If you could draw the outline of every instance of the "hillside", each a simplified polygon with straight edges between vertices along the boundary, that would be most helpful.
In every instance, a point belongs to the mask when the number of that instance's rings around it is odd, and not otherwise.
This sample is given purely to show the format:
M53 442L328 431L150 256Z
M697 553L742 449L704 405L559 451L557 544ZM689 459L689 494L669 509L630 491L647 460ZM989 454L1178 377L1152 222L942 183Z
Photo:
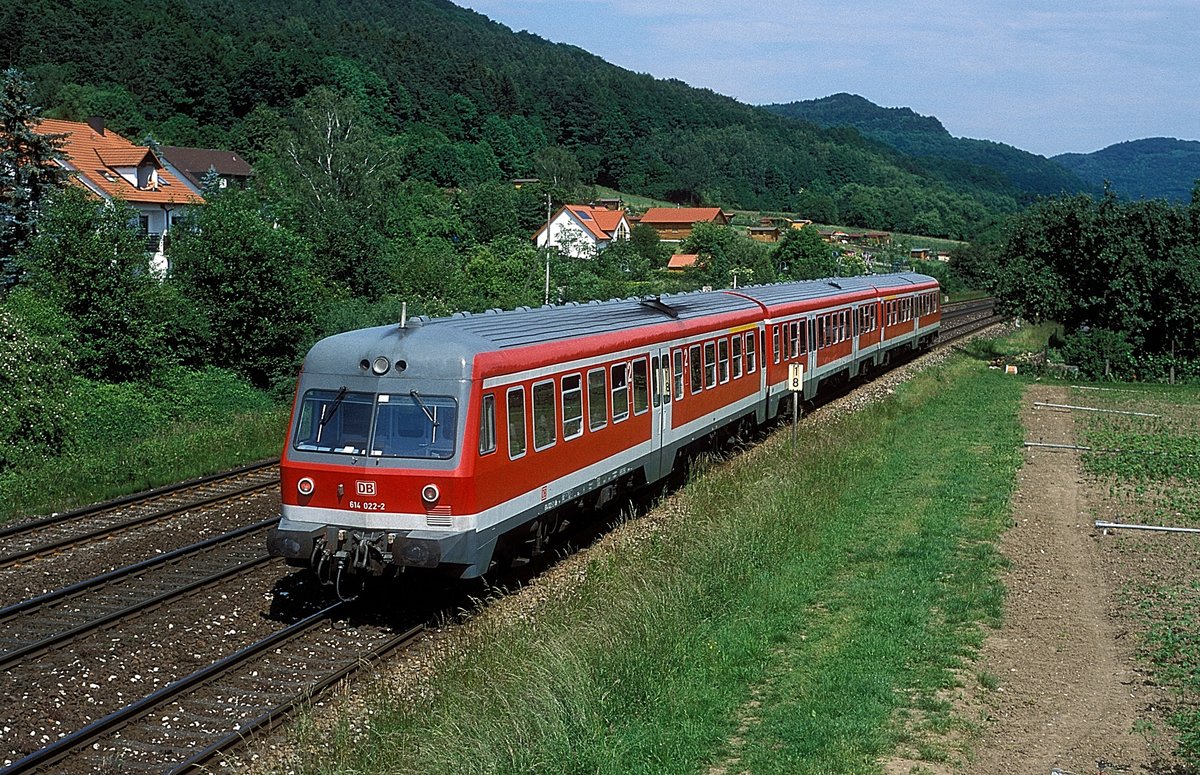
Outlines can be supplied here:
M41 102L53 116L80 119L90 112L104 114L113 128L137 139L150 134L161 143L231 147L253 159L267 151L280 126L295 122L296 101L323 84L353 97L376 127L397 139L408 176L448 189L535 175L596 183L669 201L800 212L816 220L962 237L1019 205L1013 190L993 174L947 175L932 162L920 162L852 132L788 120L708 91L623 70L579 49L514 31L443 0L266 0L249 4L220 0L94 0L83 13L68 0L31 0L0 7L0 66L18 66L37 82Z
M1135 199L1164 198L1179 202L1189 202L1195 181L1200 180L1200 142L1160 137L1119 143L1089 154L1071 153L1054 156L1053 160L1094 186L1101 186L1108 180L1121 198Z
M1096 187L1050 160L1005 144L992 141L953 137L935 117L922 116L907 108L884 108L858 95L842 93L820 99L763 106L768 110L779 115L809 121L824 127L853 127L863 134L902 152L919 158L923 166L936 174L947 176L960 175L987 187L1008 184L1020 191L1025 197L1083 191Z

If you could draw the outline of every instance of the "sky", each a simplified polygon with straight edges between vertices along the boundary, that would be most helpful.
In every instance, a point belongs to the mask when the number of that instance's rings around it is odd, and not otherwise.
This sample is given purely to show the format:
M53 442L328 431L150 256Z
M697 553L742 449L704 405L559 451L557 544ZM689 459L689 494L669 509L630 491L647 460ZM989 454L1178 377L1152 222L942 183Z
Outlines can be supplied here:
M1200 0L755 0L453 0L515 30L526 30L552 42L575 45L621 67L660 78L675 78L753 104L782 103L850 92L886 107L906 107L938 118L952 135L998 141L1046 156L1067 152L1091 152L1121 141L1161 136L1200 140Z

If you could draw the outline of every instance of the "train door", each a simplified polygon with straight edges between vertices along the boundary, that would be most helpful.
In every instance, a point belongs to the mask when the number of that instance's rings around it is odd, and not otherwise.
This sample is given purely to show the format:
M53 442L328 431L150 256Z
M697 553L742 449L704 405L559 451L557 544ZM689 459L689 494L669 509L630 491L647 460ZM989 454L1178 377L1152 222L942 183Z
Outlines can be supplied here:
M861 333L860 320L860 305L852 305L850 311L847 313L851 319L850 323L852 334L851 338L852 342L852 364L857 364L860 348L859 337Z
M663 347L651 352L652 428L652 448L659 461L659 471L665 474L670 468L673 462L662 454L664 447L669 445L671 429L672 405L672 394L676 370L681 381L683 370L682 358L683 352L681 348L675 352L679 363L673 367L671 349Z

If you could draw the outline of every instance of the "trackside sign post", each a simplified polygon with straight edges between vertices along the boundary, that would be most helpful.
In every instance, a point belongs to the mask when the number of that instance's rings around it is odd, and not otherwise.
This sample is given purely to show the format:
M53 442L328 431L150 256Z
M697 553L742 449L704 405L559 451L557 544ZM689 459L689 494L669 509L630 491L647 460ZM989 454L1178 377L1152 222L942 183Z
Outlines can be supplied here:
M799 414L799 398L803 388L803 364L799 363L791 363L789 367L788 387L793 396L793 420L792 443L793 448L795 447L797 435L797 429Z

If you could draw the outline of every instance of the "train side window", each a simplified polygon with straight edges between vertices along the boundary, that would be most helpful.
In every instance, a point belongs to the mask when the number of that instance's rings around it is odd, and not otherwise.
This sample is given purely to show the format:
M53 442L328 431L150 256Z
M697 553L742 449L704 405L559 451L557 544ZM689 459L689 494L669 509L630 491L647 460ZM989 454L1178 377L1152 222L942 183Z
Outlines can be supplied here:
M820 349L826 347L826 335L827 321L825 316L821 316L817 321L818 333L818 348Z
M607 406L608 399L606 373L603 368L588 371L588 401L589 429L594 432L606 426L608 421Z
M540 451L553 445L556 441L556 417L555 384L553 380L533 384L532 394L533 430L535 451Z
M777 325L773 327L772 343L773 341L773 362L777 364L780 362L780 333L779 326Z
M634 361L632 365L633 399L633 410L635 415L644 413L648 409L649 401L647 362L644 357Z
M611 393L612 415L614 424L623 420L629 415L629 389L627 381L627 364L617 364L612 367L612 384Z
M816 319L813 318L808 320L809 332L808 342L810 351L816 351L818 345L817 334L817 328Z
M808 352L807 336L807 331L808 327L805 321L801 320L798 324L798 354L802 357Z
M651 390L653 406L658 408L662 401L663 386L660 384L661 378L659 357L655 355L651 357Z
M702 390L703 384L703 367L701 357L701 350L700 345L692 345L689 349L689 372L690 392L695 395Z
M720 383L725 383L729 381L729 355L728 340L724 338L717 341L718 374Z
M524 387L516 387L509 390L507 394L508 449L510 458L515 459L524 455L526 451L527 435L525 413Z
M741 378L743 371L742 345L743 341L742 336L734 335L731 340L731 354L732 376L734 379Z
M703 344L704 356L704 379L706 388L713 388L716 384L716 351L714 342L707 342Z
M792 330L790 324L784 323L781 327L781 352L782 360L786 361L791 357L792 347Z
M801 351L800 343L801 341L801 321L794 321L791 325L791 348L790 350L792 358L798 358Z
M562 394L563 436L564 440L573 439L583 434L583 411L582 380L581 375L575 374L562 377Z
M672 354L673 362L673 377L675 398L677 401L683 400L684 394L684 351L681 349L675 349Z
M746 373L751 374L755 372L757 367L756 350L756 332L751 331L746 334L745 358L746 360Z
M489 393L482 397L480 418L479 439L479 451L481 456L495 452L497 447L496 426L495 395Z

